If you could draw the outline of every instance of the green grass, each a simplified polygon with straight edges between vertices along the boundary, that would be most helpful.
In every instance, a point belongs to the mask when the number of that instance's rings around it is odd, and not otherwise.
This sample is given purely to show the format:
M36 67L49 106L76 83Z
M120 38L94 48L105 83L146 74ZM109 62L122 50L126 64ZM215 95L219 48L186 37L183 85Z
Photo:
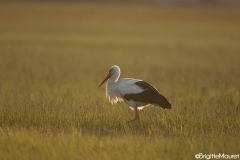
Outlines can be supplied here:
M240 11L227 9L173 8L146 6L105 5L85 4L51 4L1 3L0 8L0 159L131 159L194 159L195 154L200 153L208 154L212 153L239 154L240 132L240 106L239 102L240 92ZM105 88L98 86L107 73L110 67L115 64L119 65L122 70L122 77L130 77L142 79L154 85L172 104L172 110L164 110L151 106L140 111L141 125L134 123L128 125L124 123L134 117L134 112L124 103L119 103L113 106L105 99Z

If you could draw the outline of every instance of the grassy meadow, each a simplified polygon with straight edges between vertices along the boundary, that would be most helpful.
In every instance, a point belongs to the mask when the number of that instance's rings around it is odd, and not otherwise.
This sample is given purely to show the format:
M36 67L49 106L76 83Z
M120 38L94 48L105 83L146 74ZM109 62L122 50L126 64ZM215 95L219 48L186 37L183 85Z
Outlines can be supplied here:
M213 153L240 154L240 16L240 11L236 9L186 8L136 5L114 5L71 3L1 3L0 8L0 160L19 159L49 159L53 160L66 159L84 159L93 160L98 159L111 160L134 159L138 160L149 159L180 159L185 160L194 159L195 154L200 153L209 154ZM134 122L126 126L125 122L134 117L134 113L124 102L112 106L105 97L105 86L98 87L111 66L117 64L122 70L121 77L130 77L144 80L155 86L172 104L172 110L164 110L151 106L147 107L140 111L141 126Z

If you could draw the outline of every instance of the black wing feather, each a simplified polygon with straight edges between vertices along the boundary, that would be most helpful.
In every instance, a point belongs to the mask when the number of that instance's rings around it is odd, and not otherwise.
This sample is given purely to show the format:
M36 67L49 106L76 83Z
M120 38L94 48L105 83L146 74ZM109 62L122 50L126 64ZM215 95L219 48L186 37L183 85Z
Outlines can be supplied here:
M136 85L145 90L149 90L153 92L159 93L157 89L148 83L143 81L139 81L135 83Z
M135 84L143 89L144 89L144 91L140 93L134 94L128 94L124 95L124 98L127 100L133 100L139 102L141 102L149 104L157 104L161 106L162 108L166 109L170 109L171 107L171 105L166 98L157 91L157 89L146 82L142 81L139 81L135 83Z

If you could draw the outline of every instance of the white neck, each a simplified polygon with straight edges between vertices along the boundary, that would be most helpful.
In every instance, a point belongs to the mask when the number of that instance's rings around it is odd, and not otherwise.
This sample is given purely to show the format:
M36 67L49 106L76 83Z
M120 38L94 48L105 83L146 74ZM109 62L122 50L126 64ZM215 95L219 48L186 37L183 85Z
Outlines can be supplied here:
M119 79L120 76L120 72L116 73L118 74L113 74L110 78L111 80L115 82Z

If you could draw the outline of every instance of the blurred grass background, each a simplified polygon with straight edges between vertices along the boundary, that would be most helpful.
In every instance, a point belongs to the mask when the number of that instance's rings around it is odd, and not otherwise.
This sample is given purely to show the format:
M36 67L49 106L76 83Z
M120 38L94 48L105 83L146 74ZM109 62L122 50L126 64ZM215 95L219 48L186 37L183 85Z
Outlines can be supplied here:
M235 154L239 153L239 140L240 122L239 118L240 62L240 13L238 9L199 7L175 7L156 5L142 5L79 3L1 3L0 8L0 131L0 159L53 159L194 159L194 155L198 153L218 153ZM165 111L158 108L148 107L140 112L142 122L141 126L135 124L125 125L124 122L132 118L134 113L123 103L112 106L105 97L105 88L98 86L107 73L110 67L115 64L120 66L122 73L121 77L129 77L142 79L154 85L172 104L172 110Z

